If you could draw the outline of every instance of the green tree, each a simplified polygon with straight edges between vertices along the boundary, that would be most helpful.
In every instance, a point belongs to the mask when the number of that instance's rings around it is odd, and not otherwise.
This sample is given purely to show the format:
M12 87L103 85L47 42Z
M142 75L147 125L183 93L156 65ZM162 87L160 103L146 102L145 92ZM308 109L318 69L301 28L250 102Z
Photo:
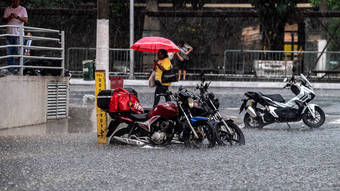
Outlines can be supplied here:
M336 38L336 39L331 38L330 37L331 41L329 45L329 49L327 50L334 51L339 51L340 49L340 44L338 43L340 39L340 18L334 18L330 19L327 26L328 28L328 37L331 33L332 36ZM327 0L327 6L328 10L331 10L335 11L335 10L339 11L340 9L340 1L338 0ZM320 7L321 3L322 0L311 0L311 2L316 8Z
M255 0L251 3L255 8L257 15L258 15L262 31L264 44L264 48L268 50L283 50L284 40L284 28L286 23L292 18L296 15L296 8L297 0Z

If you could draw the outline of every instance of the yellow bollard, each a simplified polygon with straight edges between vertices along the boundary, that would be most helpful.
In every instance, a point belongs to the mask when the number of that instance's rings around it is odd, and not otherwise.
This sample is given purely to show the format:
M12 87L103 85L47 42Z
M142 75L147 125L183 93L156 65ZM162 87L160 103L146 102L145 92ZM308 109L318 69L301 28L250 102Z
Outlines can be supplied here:
M97 127L97 142L100 143L107 144L107 136L106 138L107 132L107 116L105 112L103 111L96 105L96 109ZM105 71L96 71L95 74L95 79L96 95L96 99L97 97L99 92L106 89L105 76Z

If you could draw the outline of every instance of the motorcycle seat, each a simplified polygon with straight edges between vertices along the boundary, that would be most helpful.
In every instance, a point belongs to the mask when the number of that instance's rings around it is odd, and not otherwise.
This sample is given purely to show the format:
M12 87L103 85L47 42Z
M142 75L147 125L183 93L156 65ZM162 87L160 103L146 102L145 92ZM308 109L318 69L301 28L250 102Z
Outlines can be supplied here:
M281 103L285 103L285 101L283 97L279 94L263 94L261 95L269 98L274 101L280 102Z
M134 120L139 121L143 121L147 120L148 114L149 113L144 113L142 114L130 114L131 118Z

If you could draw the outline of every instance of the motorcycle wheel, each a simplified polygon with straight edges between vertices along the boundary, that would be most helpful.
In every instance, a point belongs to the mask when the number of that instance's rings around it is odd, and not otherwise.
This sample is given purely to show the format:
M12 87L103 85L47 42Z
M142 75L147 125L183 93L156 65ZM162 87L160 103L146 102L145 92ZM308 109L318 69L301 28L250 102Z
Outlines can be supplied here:
M183 138L185 147L194 148L201 148L206 147L210 148L215 146L216 142L216 129L207 121L202 121L194 124L193 126L198 136L198 138L195 137L193 132L191 131L190 127L186 127L184 131L183 132Z
M244 117L244 120L245 128L263 128L264 125L263 124L262 120L259 118L258 117L254 118L249 115L251 114L246 113Z
M315 109L315 120L309 110L306 110L302 117L303 122L309 127L312 128L317 128L321 126L325 121L325 114L323 110L320 107L316 106Z
M219 122L216 126L217 126L218 137L217 138L221 141L222 145L230 144L231 145L245 145L245 139L244 135L242 131L233 121L230 120L226 121L226 122L229 128L225 127L223 126L225 126L223 122ZM227 129L227 131L226 131L222 129ZM228 132L231 130L233 132ZM222 128L223 127L225 128Z

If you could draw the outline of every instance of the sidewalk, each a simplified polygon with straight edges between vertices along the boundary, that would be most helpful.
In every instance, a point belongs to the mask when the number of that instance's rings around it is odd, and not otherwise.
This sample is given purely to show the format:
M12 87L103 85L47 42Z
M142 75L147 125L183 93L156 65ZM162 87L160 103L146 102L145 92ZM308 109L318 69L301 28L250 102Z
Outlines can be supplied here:
M239 81L212 81L210 87L219 88L272 88L276 88L280 89L286 84L283 82L262 82L264 81L259 82L255 81L251 82ZM340 83L312 83L313 88L316 89L340 90ZM124 86L129 86L148 87L148 81L146 80L134 80L124 79ZM196 87L198 83L199 85L201 81L181 81L173 83L172 82L172 86L175 87L183 86L186 87ZM85 81L82 79L71 79L70 82L71 85L95 85L95 81Z

